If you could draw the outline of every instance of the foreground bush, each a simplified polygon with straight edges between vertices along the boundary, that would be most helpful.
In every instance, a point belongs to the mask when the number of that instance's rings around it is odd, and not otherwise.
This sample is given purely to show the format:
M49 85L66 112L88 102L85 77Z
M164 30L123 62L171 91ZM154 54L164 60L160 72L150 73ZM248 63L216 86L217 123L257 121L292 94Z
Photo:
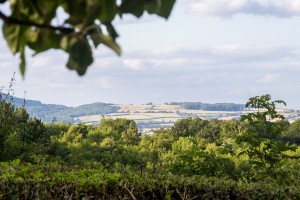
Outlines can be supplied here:
M267 182L262 181L254 183L249 183L241 181L228 180L216 178L209 178L201 176L184 177L167 173L159 173L161 174L147 172L143 174L136 173L128 167L122 166L117 166L113 169L104 169L101 165L94 163L84 168L66 166L55 163L37 164L33 165L29 163L21 164L19 159L10 163L4 162L0 164L0 199L300 199L300 195L299 186L280 186L269 181Z

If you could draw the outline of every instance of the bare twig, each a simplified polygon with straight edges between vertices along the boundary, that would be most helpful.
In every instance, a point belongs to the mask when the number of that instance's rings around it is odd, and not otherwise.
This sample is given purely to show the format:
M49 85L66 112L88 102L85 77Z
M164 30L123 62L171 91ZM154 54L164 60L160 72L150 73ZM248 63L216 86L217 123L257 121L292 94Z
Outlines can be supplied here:
M125 183L124 186L124 187L129 193L134 200L138 200L137 199L133 194L133 190L135 189L133 189L130 191L127 187Z
M176 192L178 193L182 200L184 200L188 199L187 195L188 197L187 192L188 192L188 188L187 184L184 188L184 192L182 195L180 192L176 187Z
M4 14L0 11L0 19L2 19L5 23L10 24L23 25L28 26L32 26L40 28L50 29L56 31L58 31L62 33L70 33L75 32L75 30L74 28L70 28L61 26L53 26L49 24L40 24L30 21L21 20L13 18L14 17L9 17Z

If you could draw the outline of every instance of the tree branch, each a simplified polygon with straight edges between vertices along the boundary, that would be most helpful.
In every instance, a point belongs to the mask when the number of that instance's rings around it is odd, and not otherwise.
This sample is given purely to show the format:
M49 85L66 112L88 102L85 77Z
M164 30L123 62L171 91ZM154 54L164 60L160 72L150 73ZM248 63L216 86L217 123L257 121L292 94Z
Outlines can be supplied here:
M0 11L0 19L2 19L5 23L10 24L22 25L29 26L35 26L35 27L48 29L61 32L62 33L66 33L66 34L70 33L75 32L75 29L71 28L64 27L60 26L54 26L46 24L40 24L33 22L29 21L25 21L17 19L10 17L9 17L5 15Z
M133 194L133 189L130 191L127 187L125 182L124 188L129 192L129 193L133 199L133 200L137 200L137 199Z

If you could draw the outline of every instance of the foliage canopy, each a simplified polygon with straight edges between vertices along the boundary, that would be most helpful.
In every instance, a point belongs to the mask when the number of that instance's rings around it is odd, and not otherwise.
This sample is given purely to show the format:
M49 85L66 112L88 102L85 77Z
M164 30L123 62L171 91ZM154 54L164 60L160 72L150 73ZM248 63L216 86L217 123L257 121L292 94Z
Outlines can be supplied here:
M205 120L198 118L189 118L178 120L171 129L156 129L152 135L144 135L140 134L134 121L129 119L102 119L99 125L95 126L83 124L44 123L35 118L30 118L26 110L22 107L15 108L10 102L9 95L0 95L0 199L61 199L66 198L85 199L89 198L100 199L106 198L111 199L300 199L300 146L295 139L299 138L300 122L290 125L276 110L275 105L283 101L271 101L271 95L256 96L250 99L246 104L256 110L242 116L241 120L224 121L215 119Z

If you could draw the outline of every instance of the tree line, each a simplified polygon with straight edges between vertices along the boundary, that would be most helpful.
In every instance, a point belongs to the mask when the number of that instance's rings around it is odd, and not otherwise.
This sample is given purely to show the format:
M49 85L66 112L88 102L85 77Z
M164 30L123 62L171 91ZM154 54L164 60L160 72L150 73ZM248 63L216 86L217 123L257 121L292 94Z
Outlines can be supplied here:
M8 93L6 99L10 101L15 107L24 107L30 116L40 119L44 122L53 122L51 121L60 122L73 123L77 121L73 119L80 116L93 115L103 115L116 112L118 111L119 107L109 103L102 103L100 102L73 107L55 104L45 104L39 101L33 100L29 100L21 98L14 97L9 94ZM5 93L1 93L0 95L4 97L7 95Z
M214 111L240 111L244 110L245 106L244 104L226 103L217 103L213 104L198 102L170 102L172 103L167 103L167 105L178 105L183 108L193 110L197 110Z

